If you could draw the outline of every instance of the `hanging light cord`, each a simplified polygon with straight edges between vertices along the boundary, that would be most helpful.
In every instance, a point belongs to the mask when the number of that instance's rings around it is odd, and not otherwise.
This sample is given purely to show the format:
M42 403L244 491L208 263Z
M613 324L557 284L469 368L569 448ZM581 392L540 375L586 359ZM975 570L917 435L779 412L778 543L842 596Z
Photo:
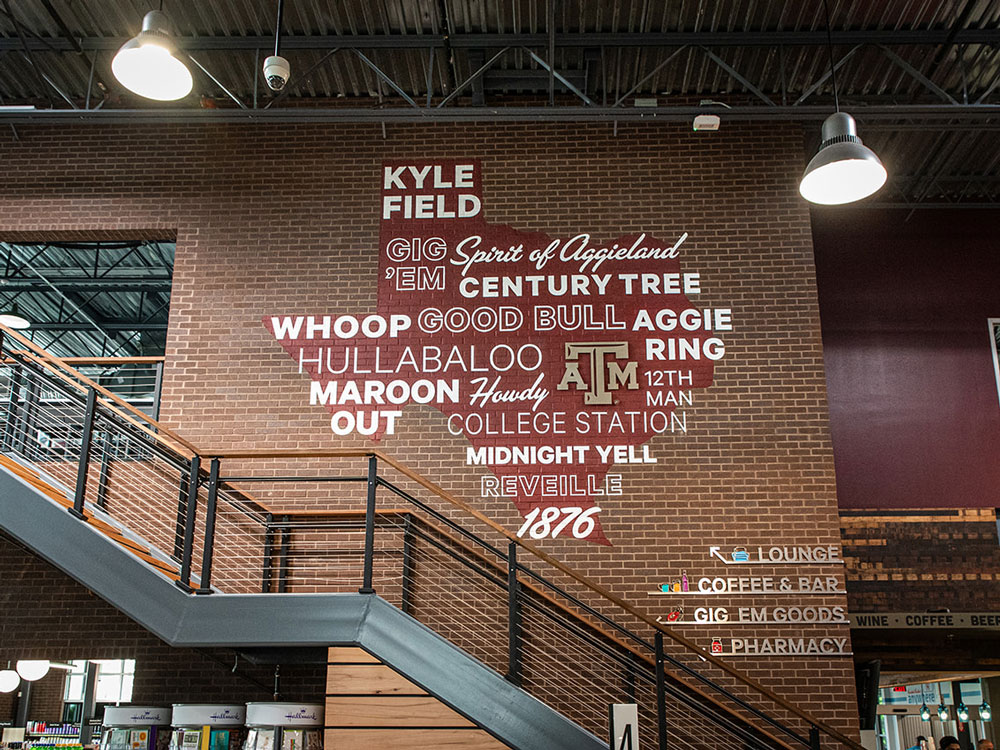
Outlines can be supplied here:
M839 103L839 98L836 79L836 72L834 60L831 24L828 0L823 0L826 19L826 28L828 44L828 50L831 68L831 78L835 102L836 111L840 112Z
M276 24L275 45L274 56L280 56L280 40L283 20L284 0L278 0L277 20Z

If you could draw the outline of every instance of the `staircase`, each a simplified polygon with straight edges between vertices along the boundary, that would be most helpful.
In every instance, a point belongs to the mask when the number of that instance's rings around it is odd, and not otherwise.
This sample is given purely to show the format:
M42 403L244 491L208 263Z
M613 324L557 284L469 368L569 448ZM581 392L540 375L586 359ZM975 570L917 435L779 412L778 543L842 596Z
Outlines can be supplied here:
M10 329L0 326L0 527L171 645L220 647L307 646L356 647L438 701L489 740L511 748L607 749L609 704L638 704L641 748L782 748L789 750L861 746L668 629L380 451L264 451L204 453L134 407ZM320 506L324 497L337 497L339 511ZM299 498L319 499L307 507Z

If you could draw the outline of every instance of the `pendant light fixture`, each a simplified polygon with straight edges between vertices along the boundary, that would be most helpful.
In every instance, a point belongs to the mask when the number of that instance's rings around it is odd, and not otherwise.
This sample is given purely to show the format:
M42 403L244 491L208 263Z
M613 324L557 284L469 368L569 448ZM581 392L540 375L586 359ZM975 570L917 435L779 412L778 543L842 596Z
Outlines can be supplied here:
M963 722L968 721L969 716L969 712L967 707L964 702L960 702L956 709L956 713L959 720Z
M873 194L885 184L888 173L876 154L863 144L857 133L855 119L848 114L840 111L833 54L832 36L828 0L824 0L832 82L836 111L824 121L821 132L821 143L818 151L807 166L799 186L800 194L809 202L825 205L839 205L854 202Z
M163 12L161 2L161 9L148 12L144 17L140 33L122 46L112 61L112 71L116 79L129 90L146 98L163 101L177 100L191 93L193 80L190 70L179 57L169 20Z
M5 670L0 670L0 693L10 693L17 689L20 683L20 677L17 672L10 668L10 662Z
M931 712L929 708L926 703L921 706L920 713L920 717L922 721L930 721L931 716Z
M47 660L20 660L16 662L16 669L21 678L27 681L35 681L43 678L48 674L50 667L50 662Z
M990 721L992 717L992 713L991 708L988 702L984 701L979 708L979 718L984 721Z
M21 315L18 307L15 302L6 310L0 312L0 324L4 325L11 329L22 330L30 328L31 324L29 320Z
M948 707L943 703L939 705L937 713L940 721L948 721L950 718L950 713Z

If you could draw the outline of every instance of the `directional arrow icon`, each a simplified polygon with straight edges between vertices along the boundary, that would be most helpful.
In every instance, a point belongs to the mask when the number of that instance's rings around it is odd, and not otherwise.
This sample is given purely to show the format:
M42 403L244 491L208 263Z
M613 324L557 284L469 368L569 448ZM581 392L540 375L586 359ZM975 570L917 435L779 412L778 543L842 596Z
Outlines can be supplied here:
M732 564L731 561L728 560L720 553L721 547L717 546L711 546L710 549L710 556L713 555L717 557L727 565Z

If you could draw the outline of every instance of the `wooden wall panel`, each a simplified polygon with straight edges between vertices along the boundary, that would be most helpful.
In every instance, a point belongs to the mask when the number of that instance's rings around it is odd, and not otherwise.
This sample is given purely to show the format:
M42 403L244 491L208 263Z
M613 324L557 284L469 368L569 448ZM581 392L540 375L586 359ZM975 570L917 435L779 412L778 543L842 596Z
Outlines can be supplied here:
M350 696L329 696L326 702L327 726L397 727L402 726L437 727L476 727L473 723L433 697L372 696L368 697Z
M362 649L358 647L330 647L328 650L328 662L332 664L381 664L379 660Z
M475 724L361 649L353 647L330 647L327 680L325 747L329 750L369 750L373 748L391 748L395 750L498 750L506 746Z
M340 664L328 666L327 695L426 695L426 692L386 666L379 664Z
M440 729L416 729L402 730L380 729L327 729L325 740L326 750L371 750L375 748L391 748L395 750L503 750L508 747L482 730Z

